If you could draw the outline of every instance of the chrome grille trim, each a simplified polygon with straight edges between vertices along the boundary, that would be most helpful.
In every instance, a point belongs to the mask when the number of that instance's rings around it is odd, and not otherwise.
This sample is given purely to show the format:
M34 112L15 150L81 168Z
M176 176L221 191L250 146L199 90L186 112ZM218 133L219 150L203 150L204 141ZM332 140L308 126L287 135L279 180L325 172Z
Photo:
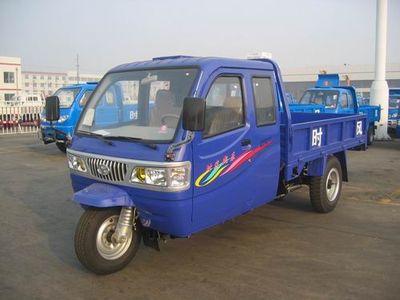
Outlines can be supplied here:
M90 174L95 177L105 180L113 182L120 182L124 181L127 174L127 163L119 162L114 160L104 159L92 157L87 157L86 162L90 171ZM98 170L101 165L107 166L110 171L107 175L100 174Z

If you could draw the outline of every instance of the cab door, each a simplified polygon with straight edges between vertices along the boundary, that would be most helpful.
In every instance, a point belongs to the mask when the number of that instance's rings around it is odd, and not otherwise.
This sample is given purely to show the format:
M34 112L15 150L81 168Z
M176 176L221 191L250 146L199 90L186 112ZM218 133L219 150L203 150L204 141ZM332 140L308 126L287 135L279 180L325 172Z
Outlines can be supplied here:
M277 103L273 72L244 70L222 69L210 78L201 97L206 98L206 123L205 130L200 134L196 134L193 146L193 181L194 185L193 210L193 216L194 232L219 223L248 211L273 199L276 195L279 175L280 153L280 141Z

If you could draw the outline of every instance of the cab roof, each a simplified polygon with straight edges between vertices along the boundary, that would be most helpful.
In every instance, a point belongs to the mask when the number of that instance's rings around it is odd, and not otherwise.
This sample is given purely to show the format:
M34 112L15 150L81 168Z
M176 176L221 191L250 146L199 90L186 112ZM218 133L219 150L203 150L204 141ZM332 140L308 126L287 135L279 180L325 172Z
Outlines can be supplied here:
M258 69L272 70L273 66L271 62L267 60L261 60L251 59L253 60L243 59L222 58L216 57L203 57L181 56L170 56L166 57L158 57L151 59L153 60L134 62L120 65L110 70L109 72L116 72L136 70L144 69L165 68L199 67L203 70L213 70L225 67L225 68Z
M70 84L60 87L63 88L75 88L90 87L94 87L99 83L97 82L88 82L84 83L74 84Z

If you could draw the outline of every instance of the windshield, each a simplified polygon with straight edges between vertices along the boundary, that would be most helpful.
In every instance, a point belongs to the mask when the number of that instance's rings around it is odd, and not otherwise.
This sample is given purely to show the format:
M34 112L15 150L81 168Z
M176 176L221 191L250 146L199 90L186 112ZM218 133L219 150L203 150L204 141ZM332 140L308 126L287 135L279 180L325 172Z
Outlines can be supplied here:
M198 71L194 69L160 69L158 70L147 70L115 73L111 73L106 76L90 99L78 126L78 132L100 135L109 138L115 137L156 142L166 142L173 139L181 113L184 98L189 95Z
M306 91L302 97L299 102L301 104L311 104L324 105L326 109L327 108L336 108L337 104L338 96L338 91L322 90L323 91L317 90L309 90L311 91Z
M389 101L389 108L392 109L400 109L400 95L395 95L397 96L390 96Z
M61 88L55 92L54 96L58 96L58 97L60 101L60 108L69 108L72 104L79 93L81 89L82 88Z

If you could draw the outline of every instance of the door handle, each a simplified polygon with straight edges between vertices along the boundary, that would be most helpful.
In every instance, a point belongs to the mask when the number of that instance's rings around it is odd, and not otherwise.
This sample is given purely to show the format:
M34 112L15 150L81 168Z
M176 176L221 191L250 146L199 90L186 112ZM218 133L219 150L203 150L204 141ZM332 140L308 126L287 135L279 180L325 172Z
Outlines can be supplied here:
M251 140L249 139L245 139L241 141L241 145L243 146L247 146L251 144Z

